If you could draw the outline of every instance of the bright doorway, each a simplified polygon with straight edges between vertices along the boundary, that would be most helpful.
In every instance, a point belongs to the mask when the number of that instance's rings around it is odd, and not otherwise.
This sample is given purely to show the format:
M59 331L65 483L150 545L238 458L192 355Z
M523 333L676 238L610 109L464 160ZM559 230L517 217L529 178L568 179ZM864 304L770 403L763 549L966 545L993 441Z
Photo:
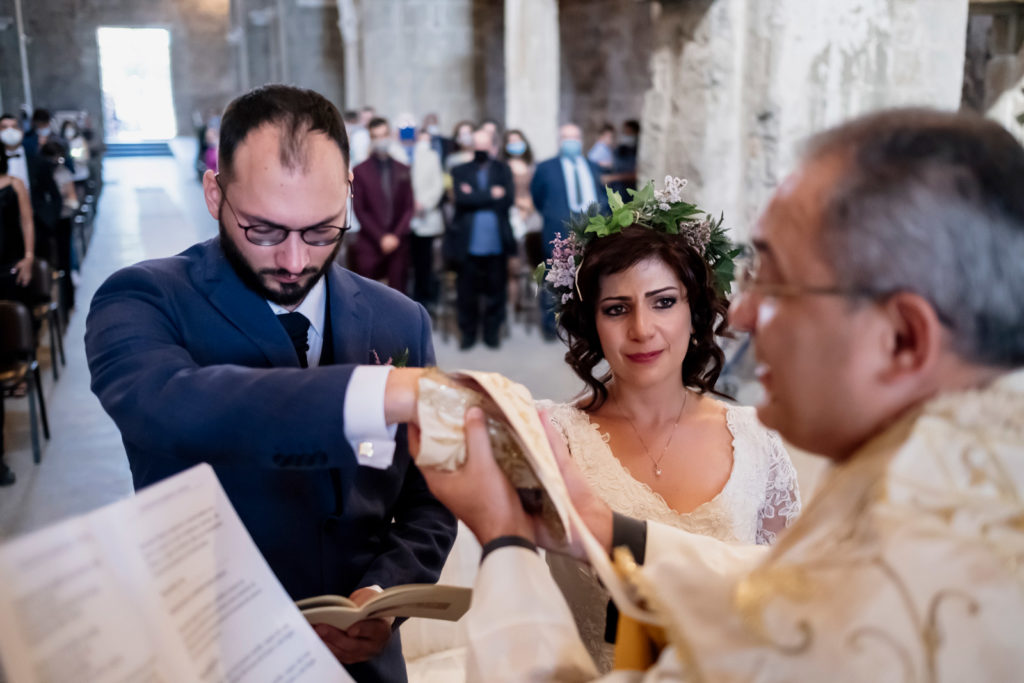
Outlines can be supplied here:
M170 33L166 29L101 27L96 31L99 48L105 135L106 141L118 143L167 140L175 137L177 131L172 94L170 63Z

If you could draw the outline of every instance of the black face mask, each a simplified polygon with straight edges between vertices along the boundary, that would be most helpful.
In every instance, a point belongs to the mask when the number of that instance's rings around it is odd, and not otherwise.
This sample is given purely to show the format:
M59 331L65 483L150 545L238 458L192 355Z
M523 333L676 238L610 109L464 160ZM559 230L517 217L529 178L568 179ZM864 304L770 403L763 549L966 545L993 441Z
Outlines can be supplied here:
M478 163L483 163L489 160L489 156L487 151L482 150L478 150L474 152L474 161Z

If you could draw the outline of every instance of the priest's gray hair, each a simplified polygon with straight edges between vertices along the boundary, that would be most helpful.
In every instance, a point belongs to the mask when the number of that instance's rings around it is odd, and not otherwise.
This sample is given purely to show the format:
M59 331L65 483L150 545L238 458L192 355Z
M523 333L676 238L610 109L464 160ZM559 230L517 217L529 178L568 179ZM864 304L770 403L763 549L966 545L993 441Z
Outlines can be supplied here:
M907 290L926 298L952 335L955 352L969 361L999 367L1024 366L1024 148L999 124L979 117L922 109L896 109L868 115L813 138L807 148L806 161L836 156L845 164L840 179L825 203L822 236L823 253L835 270L838 286L863 289L883 295Z

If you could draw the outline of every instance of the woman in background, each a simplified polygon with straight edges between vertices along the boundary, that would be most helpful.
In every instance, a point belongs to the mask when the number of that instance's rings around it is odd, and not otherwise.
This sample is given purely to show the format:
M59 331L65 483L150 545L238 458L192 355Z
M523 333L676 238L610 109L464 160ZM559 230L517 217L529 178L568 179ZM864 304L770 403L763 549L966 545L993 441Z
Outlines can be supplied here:
M436 305L439 286L437 275L435 271L434 246L437 237L444 233L444 223L440 206L445 191L444 176L439 155L432 146L432 135L424 128L419 131L413 155L411 170L415 210L411 223L412 236L411 249L413 276L413 287L412 298L429 309Z

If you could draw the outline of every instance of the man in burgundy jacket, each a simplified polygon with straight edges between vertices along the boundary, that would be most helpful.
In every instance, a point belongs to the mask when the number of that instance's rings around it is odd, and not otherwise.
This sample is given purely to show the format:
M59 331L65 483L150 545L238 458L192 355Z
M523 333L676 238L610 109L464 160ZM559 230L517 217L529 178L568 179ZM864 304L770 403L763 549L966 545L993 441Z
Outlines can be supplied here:
M409 167L391 158L389 153L392 142L388 120L381 118L371 120L368 127L371 139L371 156L353 169L353 207L361 227L350 247L350 268L359 274L372 279L385 279L391 287L404 293L406 289L410 260L410 222L414 212L414 200Z

